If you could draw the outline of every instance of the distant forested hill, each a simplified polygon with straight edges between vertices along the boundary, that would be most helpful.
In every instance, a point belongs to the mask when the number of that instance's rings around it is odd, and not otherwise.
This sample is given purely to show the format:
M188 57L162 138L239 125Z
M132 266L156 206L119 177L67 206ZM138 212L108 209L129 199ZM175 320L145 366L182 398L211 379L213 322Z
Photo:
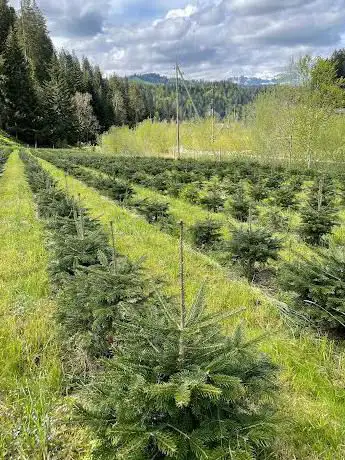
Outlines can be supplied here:
M195 81L186 81L186 85L192 98L198 113L202 117L211 115L213 106L217 117L223 118L231 114L241 118L244 106L253 100L258 93L262 89L258 87L242 87L228 81L215 82ZM153 115L158 119L170 119L175 117L176 109L176 87L174 81L169 81L165 84L147 85L141 83L140 85L147 95L147 99L152 100L153 106ZM193 105L183 84L181 84L180 91L180 110L182 119L189 119L195 117L196 115Z
M245 105L252 101L261 89L259 85L255 86L247 85L245 87L226 80L218 82L209 82L201 80L189 80L185 82L191 95L199 116L204 117L210 115L214 106L216 116L223 118L230 114L235 114L236 117L241 117L242 112ZM127 78L131 82L135 82L140 85L141 91L145 93L145 99L151 102L152 106L151 116L161 120L174 118L176 113L176 84L175 79L164 76L154 73L134 75ZM181 105L180 110L182 119L189 119L196 116L192 102L189 97L187 91L182 82L180 84L180 99Z
M129 82L130 81L134 81L139 83L158 84L168 84L170 80L165 76L162 76L156 73L147 73L145 74L135 74L128 77Z

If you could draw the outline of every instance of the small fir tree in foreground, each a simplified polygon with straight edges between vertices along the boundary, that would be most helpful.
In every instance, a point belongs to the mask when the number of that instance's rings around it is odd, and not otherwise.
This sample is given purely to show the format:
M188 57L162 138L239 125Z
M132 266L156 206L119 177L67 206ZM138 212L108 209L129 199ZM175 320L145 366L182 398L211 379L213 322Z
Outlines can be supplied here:
M278 252L281 247L281 242L276 238L267 230L263 228L253 228L251 225L247 228L240 227L232 232L232 238L229 244L229 250L232 256L232 259L241 266L243 273L249 281L253 280L257 268L266 265L269 259L276 260L278 257Z
M236 192L232 197L230 205L230 214L236 219L243 222L248 221L249 217L254 215L255 208L254 207L250 200L247 196L242 186L240 186Z
M181 326L180 312L175 305L163 300L146 308L146 315L139 315L126 325L122 324L122 340L117 339L117 348L113 358L106 363L104 373L98 375L90 388L91 396L82 411L84 421L88 422L98 439L97 448L94 452L94 459L158 459L169 458L185 460L246 458L251 459L263 458L274 436L273 407L270 398L275 387L275 376L276 368L265 355L260 355L250 341L246 341L239 329L230 337L225 337L221 332L219 321L230 314L216 315L206 314L204 305L199 298L184 319L185 325Z
M220 223L210 219L206 219L208 220L198 222L191 227L190 230L191 235L193 244L199 248L204 249L209 249L215 246L220 243L222 238L221 231L221 225Z
M318 252L317 257L306 258L299 255L297 260L285 264L281 271L279 279L283 289L295 293L296 297L296 306L304 312L313 322L317 326L329 329L341 329L345 332L345 252L344 247L337 247L332 249L324 250Z
M88 423L97 437L97 446L93 453L96 459L148 460L170 458L180 460L220 459L229 460L236 458L256 459L265 457L274 436L274 409L273 400L276 378L276 366L263 354L258 354L254 341L247 341L239 328L230 336L223 335L221 322L237 312L207 313L202 288L190 309L186 309L184 298L183 262L181 268L181 301L179 306L174 302L158 297L157 302L150 302L141 312L131 309L127 324L123 322L118 324L117 344L113 359L106 361L104 372L97 375L87 393L84 405L80 408L82 419Z
M333 184L320 179L319 181L315 182L310 192L307 204L301 211L302 223L300 230L301 235L307 243L314 245L319 245L322 243L324 236L331 232L332 228L338 221L336 214L337 210L334 205L334 191Z

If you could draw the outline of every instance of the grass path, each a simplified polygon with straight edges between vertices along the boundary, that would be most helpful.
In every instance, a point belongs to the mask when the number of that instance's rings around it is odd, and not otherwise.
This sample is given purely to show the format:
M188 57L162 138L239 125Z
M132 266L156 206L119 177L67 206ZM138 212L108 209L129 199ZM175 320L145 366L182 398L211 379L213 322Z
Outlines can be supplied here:
M242 316L247 330L252 334L259 332L269 332L269 337L263 341L262 346L282 367L281 380L281 412L290 421L280 434L278 450L281 459L303 459L344 460L345 420L345 357L343 352L335 349L333 343L324 338L319 338L308 332L297 335L284 324L275 308L264 301L259 291L241 281L231 281L226 272L209 258L187 247L186 254L188 289L188 300L190 301L203 279L207 278L207 303L210 308L217 309L247 307L246 313ZM116 231L116 243L120 252L133 259L146 256L144 264L152 274L165 280L170 293L178 293L178 243L176 239L149 225L146 221L102 196L98 192L68 175L68 189L75 196L80 195L82 201L89 210L91 215L101 220L105 228L109 230L109 221L114 220ZM65 177L63 172L43 159L38 161L57 179L61 187L65 187Z
M232 229L247 225L247 223L240 222L224 211L220 212L212 212L204 209L200 205L194 204L180 198L175 198L148 187L141 186L131 183L135 193L135 198L142 199L146 198L154 201L165 202L169 204L169 213L178 221L183 220L187 228L199 221L210 219L217 222L221 225L221 232L223 237L228 240L232 238ZM297 254L302 254L305 256L312 256L316 253L313 248L304 243L297 233L279 232L274 232L274 235L280 239L283 243L282 247L279 252L280 259L289 261L294 257L298 257ZM110 177L110 176L96 169L87 167L80 166L80 169L84 170L99 176ZM296 221L299 222L299 218L296 211L285 211L283 212L290 217L288 218L293 220L295 225L295 231L297 231ZM345 233L345 227L335 227L334 231L339 239L341 230ZM280 260L268 262L272 267L279 268ZM265 206L259 204L258 209L264 209ZM345 241L345 236L342 240Z
M61 391L62 369L55 324L53 319L54 303L48 299L49 287L47 271L47 255L44 244L43 228L36 215L32 194L24 176L24 168L17 152L11 154L4 173L0 180L0 226L1 230L0 253L0 458L17 459L82 458L71 454L74 441L70 441L70 430L60 424L57 408L61 405L60 397ZM50 455L53 450L55 457Z

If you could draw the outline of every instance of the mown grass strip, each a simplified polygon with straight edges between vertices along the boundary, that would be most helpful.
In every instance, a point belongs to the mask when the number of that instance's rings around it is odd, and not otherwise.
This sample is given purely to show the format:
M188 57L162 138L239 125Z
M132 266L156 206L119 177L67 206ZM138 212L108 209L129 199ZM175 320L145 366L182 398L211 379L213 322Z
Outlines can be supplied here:
M79 436L77 431L66 427L61 417L67 408L62 405L61 386L63 373L56 327L53 317L55 306L49 298L49 283L47 271L48 260L44 242L43 227L37 218L32 194L25 178L23 165L16 152L10 156L3 176L0 180L0 217L1 233L0 258L0 457L20 459L79 458L74 447L75 439Z
M9 458L43 458L49 450L49 438L51 434L50 415L60 389L61 375L61 364L52 320L53 304L47 299L48 293L47 258L45 249L41 224L37 221L31 193L25 180L23 168L17 153L12 153L0 183L0 215L2 234L0 249L0 289L1 293L0 308L1 319L0 328L0 386L2 394L1 401L1 420L0 453Z
M233 282L228 279L226 272L208 258L188 247L186 254L188 289L188 299L190 300L203 279L208 278L207 302L210 309L235 308L246 305L245 324L251 333L268 332L269 336L262 347L282 366L282 412L290 422L281 434L277 450L281 458L312 459L343 459L345 428L343 422L345 415L345 406L343 402L345 398L345 365L344 352L336 349L333 343L324 337L316 337L311 333L295 334L292 328L290 332L273 306L263 302L259 292L244 282ZM80 194L82 201L88 208L92 216L100 218L106 229L109 229L109 221L114 220L116 231L116 243L120 252L134 259L145 256L145 265L153 275L162 277L167 283L170 293L176 294L178 290L178 243L176 239L160 232L140 218L110 201L72 177L67 176L68 190L76 197ZM39 162L57 179L61 187L66 187L66 179L63 172L44 160Z
M151 188L137 185L131 182L137 199L148 199L154 201L164 202L169 204L169 213L178 221L183 220L187 227L191 227L199 221L203 221L210 219L221 224L221 233L225 239L231 239L232 235L232 229L249 225L246 223L240 222L223 211L221 212L215 212L207 211L199 205L191 203L185 200L167 195ZM300 254L312 256L315 252L313 248L302 241L296 233L286 232L274 232L274 235L281 239L283 245L279 253L281 260L290 261L296 254ZM80 166L81 169L102 177L108 177L110 176L96 169L87 167ZM289 210L284 212L294 221L296 231L298 226L295 222L299 222L299 217L296 211ZM271 261L270 264L275 267L279 267L281 261ZM334 231L338 236L340 227L335 227ZM257 207L265 210L265 206L261 205Z

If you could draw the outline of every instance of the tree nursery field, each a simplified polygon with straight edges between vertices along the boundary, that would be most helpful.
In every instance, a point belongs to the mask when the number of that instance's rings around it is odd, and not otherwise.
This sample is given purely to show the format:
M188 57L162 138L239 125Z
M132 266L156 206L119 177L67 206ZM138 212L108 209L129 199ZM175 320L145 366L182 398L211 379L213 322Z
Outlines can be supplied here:
M0 460L345 460L345 122L345 49L333 48L344 45L342 2L292 2L242 1L147 2L42 2L43 14L36 0L0 0ZM285 65L285 57L303 50L313 52Z
M345 192L343 174L307 169L303 171L239 160L221 162L102 156L75 150L29 150L3 141L0 158L0 190L2 234L0 275L1 299L1 388L0 447L2 458L195 459L344 459L344 297Z

